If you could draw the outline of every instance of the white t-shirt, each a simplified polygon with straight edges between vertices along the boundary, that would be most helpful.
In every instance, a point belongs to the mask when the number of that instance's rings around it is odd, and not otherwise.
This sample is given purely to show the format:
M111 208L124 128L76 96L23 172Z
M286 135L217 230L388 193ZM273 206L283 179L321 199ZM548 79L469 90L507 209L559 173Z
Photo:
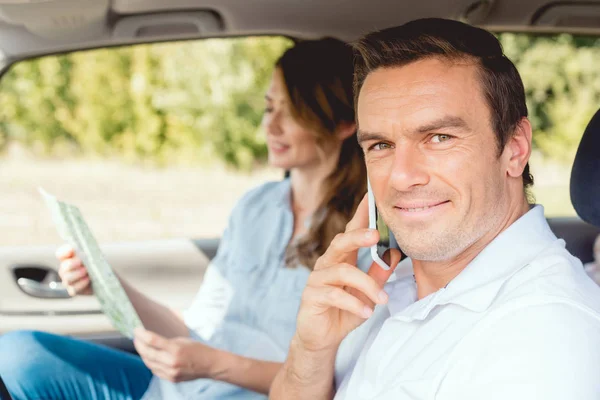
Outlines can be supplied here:
M377 307L372 317L349 335L341 345L336 362L336 399L421 400L529 400L600 399L600 289L585 273L580 261L566 251L563 241L556 238L548 226L541 206L536 206L497 237L446 287L418 301L413 277L407 275L385 285L391 299L387 305Z

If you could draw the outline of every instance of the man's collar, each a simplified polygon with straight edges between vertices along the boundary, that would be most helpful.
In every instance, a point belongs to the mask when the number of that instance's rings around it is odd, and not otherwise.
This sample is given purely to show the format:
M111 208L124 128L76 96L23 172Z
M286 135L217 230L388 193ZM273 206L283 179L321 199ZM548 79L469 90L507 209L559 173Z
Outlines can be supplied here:
M406 308L408 304L413 304L417 299L417 293L413 270L412 260L408 257L403 259L397 266L393 273L385 284L384 289L389 296L387 306L391 316L401 311Z
M557 239L550 229L544 216L544 211L542 206L537 205L502 232L476 256L459 275L452 280L447 286L407 307L401 307L397 304L390 304L390 314L396 318L404 320L423 320L428 316L430 311L438 305L455 304L476 312L484 311L489 307L505 282L513 275L528 264L541 252ZM395 290L394 283L390 283L389 290Z

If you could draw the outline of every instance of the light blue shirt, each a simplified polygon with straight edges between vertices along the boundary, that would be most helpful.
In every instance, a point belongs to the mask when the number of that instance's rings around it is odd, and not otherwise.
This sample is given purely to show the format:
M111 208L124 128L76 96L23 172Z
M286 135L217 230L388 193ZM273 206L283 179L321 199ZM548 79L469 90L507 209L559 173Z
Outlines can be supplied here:
M184 314L184 319L189 328L192 337L213 347L243 356L266 361L284 362L296 325L296 318L300 303L301 295L311 271L304 266L289 268L284 265L286 249L293 233L294 223L290 200L290 180L265 184L247 193L233 210L228 226L223 235L217 254L210 264L204 276L202 285L191 306ZM224 382L207 379L203 379L175 384L154 377L143 399L147 400L162 399L266 399L266 396ZM360 249L358 266L366 270L372 262L368 249Z

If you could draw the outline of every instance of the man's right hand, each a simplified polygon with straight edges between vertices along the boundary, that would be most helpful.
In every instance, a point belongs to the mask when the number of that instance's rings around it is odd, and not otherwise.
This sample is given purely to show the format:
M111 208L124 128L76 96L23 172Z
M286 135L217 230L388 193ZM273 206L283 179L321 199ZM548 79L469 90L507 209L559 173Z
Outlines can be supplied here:
M335 352L341 342L349 333L360 325L372 314L374 304L386 304L388 297L382 288L400 260L402 254L393 248L389 256L391 268L387 272L374 262L371 266L369 272L365 273L356 267L358 249L376 244L379 238L376 230L368 229L368 204L365 196L352 219L348 224L344 233L337 235L323 256L318 259L303 294L297 322L296 342L301 348L310 352L325 353Z
M71 296L80 295L92 295L93 291L88 273L85 266L80 259L76 256L73 248L69 244L57 249L56 256L60 262L60 266L58 272L63 284Z

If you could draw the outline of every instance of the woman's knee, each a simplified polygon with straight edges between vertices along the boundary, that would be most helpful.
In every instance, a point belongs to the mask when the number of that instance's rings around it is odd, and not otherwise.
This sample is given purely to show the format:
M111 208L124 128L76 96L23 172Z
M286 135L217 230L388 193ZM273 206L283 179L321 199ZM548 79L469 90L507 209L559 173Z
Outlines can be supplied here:
M9 389L14 393L20 394L17 398L27 397L22 394L25 385L30 385L32 381L31 377L36 376L40 376L40 369L44 369L48 353L45 349L45 343L52 335L47 333L32 331L14 331L0 336L0 375Z
M43 357L48 355L48 346L46 342L51 341L54 335L43 332L33 331L14 331L0 336L0 375L19 373L27 372L34 364L39 364Z
M143 381L140 397L151 378L151 374L140 360L116 351L71 338L42 332L30 331L12 332L0 338L0 373L9 389L17 399L43 398L47 399L62 398L105 398L102 394L94 395L90 393L104 393L108 390L120 393L132 390L129 376L124 372L133 369L137 372L130 378L139 380L140 376L147 375L147 382Z
M38 352L42 346L42 342L46 333L33 331L13 331L0 336L0 364L3 365L10 364L18 360L28 358L27 355Z

